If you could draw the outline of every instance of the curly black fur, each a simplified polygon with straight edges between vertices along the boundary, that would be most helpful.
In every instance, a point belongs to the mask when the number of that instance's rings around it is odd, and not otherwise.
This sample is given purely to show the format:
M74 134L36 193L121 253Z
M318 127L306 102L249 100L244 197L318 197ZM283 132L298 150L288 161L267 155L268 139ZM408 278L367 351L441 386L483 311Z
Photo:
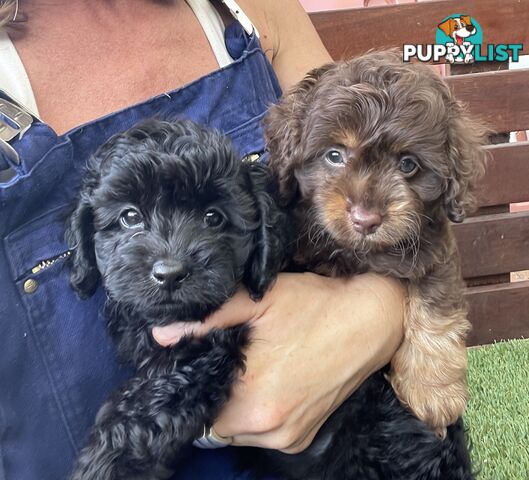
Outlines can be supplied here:
M167 478L173 473L182 448L201 435L204 425L210 425L228 397L231 386L244 366L243 348L248 342L248 328L244 326L212 331L201 339L185 338L172 348L161 348L151 337L151 327L177 321L202 320L226 301L243 281L253 298L260 298L273 280L287 252L286 217L276 206L276 183L264 165L242 164L225 137L188 121L168 122L151 120L113 137L96 152L89 164L77 205L67 224L66 239L72 248L71 283L82 298L93 294L101 278L107 294L108 328L120 356L134 367L136 373L110 397L100 410L88 442L79 457L72 480L155 480Z

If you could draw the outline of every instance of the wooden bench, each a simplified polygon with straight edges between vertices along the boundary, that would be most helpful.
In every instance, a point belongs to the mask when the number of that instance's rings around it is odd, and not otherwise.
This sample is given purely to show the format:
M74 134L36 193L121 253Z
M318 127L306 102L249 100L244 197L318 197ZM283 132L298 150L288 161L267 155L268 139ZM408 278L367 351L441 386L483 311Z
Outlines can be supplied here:
M470 306L470 319L474 327L468 342L472 345L490 343L497 340L522 337L529 338L529 280L511 282L511 272L529 270L529 212L510 213L510 203L529 201L529 142L515 143L502 143L488 146L491 157L479 194L480 208L477 215L454 227L462 260L463 274L467 283L467 296ZM335 59L349 58L374 48L401 47L405 44L434 43L436 26L444 18L455 13L467 14L476 19L483 29L483 43L523 43L529 55L529 0L462 0L440 1L312 13L311 18L325 45ZM488 71L480 73L465 73L483 69L484 64L458 67L458 74L446 78L458 98L468 104L472 113L483 120L499 134L529 129L529 69L506 70L507 64L487 64ZM496 135L496 141L508 141L508 135Z

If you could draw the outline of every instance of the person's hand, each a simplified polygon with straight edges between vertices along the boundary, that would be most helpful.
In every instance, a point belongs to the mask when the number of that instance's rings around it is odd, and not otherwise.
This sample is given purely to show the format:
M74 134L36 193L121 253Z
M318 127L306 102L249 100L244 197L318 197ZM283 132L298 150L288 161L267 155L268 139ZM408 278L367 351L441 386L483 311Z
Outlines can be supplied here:
M163 346L175 343L185 334L202 335L213 327L227 327L247 321L253 323L252 342L247 351L246 370L241 379L234 387L231 397L214 424L214 429L220 436L233 437L234 445L255 446L281 450L287 453L297 453L308 447L321 426L339 405L372 373L388 363L401 341L404 310L404 294L399 282L371 274L360 275L348 280L328 278L308 273L302 274L285 273L280 275L273 287L260 302L252 302L245 290L241 290L217 312L208 318L205 323L178 323L153 329L153 337Z

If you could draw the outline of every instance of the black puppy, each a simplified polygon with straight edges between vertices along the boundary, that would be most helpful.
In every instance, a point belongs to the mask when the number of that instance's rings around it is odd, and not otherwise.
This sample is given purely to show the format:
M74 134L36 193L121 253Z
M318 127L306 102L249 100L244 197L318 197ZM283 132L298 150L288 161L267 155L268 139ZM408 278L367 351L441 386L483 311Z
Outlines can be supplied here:
M201 339L185 338L172 348L160 348L151 337L151 327L178 321L201 320L222 305L243 281L253 298L260 298L275 277L287 252L286 217L276 206L276 184L264 165L241 163L224 136L188 121L170 122L151 120L112 138L98 150L90 161L77 206L67 223L66 238L72 249L71 284L83 298L94 293L100 278L107 293L108 329L120 355L134 367L136 374L116 391L101 408L86 447L81 452L72 480L156 480L170 477L179 458L180 449L202 435L204 425L209 426L228 397L231 386L245 364L242 349L248 342L248 329L243 326L213 331Z

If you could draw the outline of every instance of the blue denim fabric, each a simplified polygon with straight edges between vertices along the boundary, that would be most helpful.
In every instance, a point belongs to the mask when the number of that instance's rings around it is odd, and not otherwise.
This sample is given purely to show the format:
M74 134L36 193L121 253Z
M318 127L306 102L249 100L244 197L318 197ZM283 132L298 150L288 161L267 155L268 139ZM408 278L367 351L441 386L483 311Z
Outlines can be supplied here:
M63 240L64 219L78 189L83 166L94 150L116 132L123 131L142 119L154 116L169 118L186 117L218 129L229 135L242 156L264 150L261 121L269 104L277 101L281 91L276 78L255 36L245 36L239 24L235 23L226 29L226 42L232 56L237 59L234 63L184 87L83 125L58 137L49 126L37 121L14 146L22 161L14 178L0 187L0 480L58 480L66 478L79 449L83 444L99 407L112 389L130 373L117 362L105 330L105 321L100 312L104 298L101 288L93 298L81 302L70 288L64 259L60 258L67 250ZM204 451L190 447L189 456L175 478L197 480L247 478L235 473L229 448L213 451ZM53 265L34 274L33 270L41 261L60 257ZM34 293L27 293L23 287L30 278L38 283ZM8 160L0 154L0 169Z

